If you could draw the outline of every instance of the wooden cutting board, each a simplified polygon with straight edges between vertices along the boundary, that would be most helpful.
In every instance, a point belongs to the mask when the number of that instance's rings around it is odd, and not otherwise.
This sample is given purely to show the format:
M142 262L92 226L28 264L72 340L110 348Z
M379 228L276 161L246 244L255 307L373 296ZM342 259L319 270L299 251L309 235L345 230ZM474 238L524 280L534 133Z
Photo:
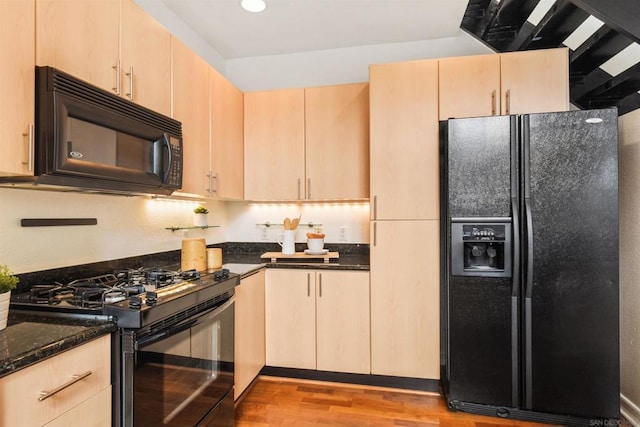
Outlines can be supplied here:
M293 254L284 254L281 252L267 252L263 254L262 253L261 258L270 258L272 263L275 263L279 260L289 260L296 259L294 260L317 259L323 259L324 263L329 263L330 259L334 259L339 258L339 252L328 252L324 254L317 255L307 254L303 252L297 252Z

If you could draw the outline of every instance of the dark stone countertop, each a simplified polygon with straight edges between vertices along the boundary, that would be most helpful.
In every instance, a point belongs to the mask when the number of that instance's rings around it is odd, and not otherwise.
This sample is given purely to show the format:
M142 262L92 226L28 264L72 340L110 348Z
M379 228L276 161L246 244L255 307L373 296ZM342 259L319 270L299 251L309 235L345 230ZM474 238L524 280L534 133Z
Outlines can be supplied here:
M117 330L115 323L106 319L102 320L92 316L68 318L56 317L10 309L7 329L0 331L0 377L4 376L101 336L112 333Z

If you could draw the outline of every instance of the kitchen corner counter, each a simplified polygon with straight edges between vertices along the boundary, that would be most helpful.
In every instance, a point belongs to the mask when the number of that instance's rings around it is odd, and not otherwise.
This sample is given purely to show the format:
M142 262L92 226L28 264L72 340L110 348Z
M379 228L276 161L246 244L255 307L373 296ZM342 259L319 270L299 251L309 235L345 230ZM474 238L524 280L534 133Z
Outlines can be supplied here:
M10 374L18 370L104 335L113 333L117 329L115 323L107 320L96 319L95 317L85 318L66 318L35 314L10 309L8 327L0 332L0 377Z
M325 245L326 248L339 253L339 257L327 263L322 259L282 259L274 263L270 262L270 259L261 258L262 254L269 252L278 252L282 248L276 243L254 243L232 242L224 244L223 256L224 268L230 266L229 271L246 276L260 268L311 269L334 270L350 270L369 271L370 267L369 246L365 244L345 244L329 243ZM303 252L306 248L306 244L296 243L296 252ZM238 271L233 271L236 266ZM251 265L244 268L243 265Z

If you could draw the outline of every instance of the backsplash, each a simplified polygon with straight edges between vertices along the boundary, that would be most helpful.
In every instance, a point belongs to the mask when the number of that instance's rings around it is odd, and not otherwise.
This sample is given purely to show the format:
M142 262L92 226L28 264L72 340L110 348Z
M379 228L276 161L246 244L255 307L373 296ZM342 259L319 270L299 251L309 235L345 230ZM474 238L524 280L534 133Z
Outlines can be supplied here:
M265 203L227 202L228 228L227 241L240 242L276 242L278 233L283 231L283 220L287 217L293 219L301 215L300 224L297 229L296 238L297 243L306 243L306 233L321 230L326 236L325 243L369 243L369 202L339 203Z
M325 244L369 244L369 203L274 203L222 202L207 200L206 206L209 210L208 223L219 227L204 230L196 229L170 231L168 227L192 226L192 209L199 203L191 201L156 199L140 196L115 196L96 194L72 193L0 188L0 264L6 264L16 274L88 264L158 253L180 249L182 238L205 238L208 245L226 242L252 242L276 244L277 233L282 231L282 222L285 217L302 217L296 238L298 245L306 242L306 231L315 231L317 227L308 227L309 223L316 224L326 236ZM97 218L97 225L52 227L20 227L21 218Z
M226 215L224 203L209 200L206 205L209 210L208 219L210 225L219 225L219 228L170 231L166 227L192 225L192 210L198 203L183 201L170 201L140 196L132 197L0 188L0 264L6 264L15 274L98 262L180 249L183 237L205 237L208 245L226 241ZM97 225L87 226L40 227L23 228L20 224L21 218L97 218Z

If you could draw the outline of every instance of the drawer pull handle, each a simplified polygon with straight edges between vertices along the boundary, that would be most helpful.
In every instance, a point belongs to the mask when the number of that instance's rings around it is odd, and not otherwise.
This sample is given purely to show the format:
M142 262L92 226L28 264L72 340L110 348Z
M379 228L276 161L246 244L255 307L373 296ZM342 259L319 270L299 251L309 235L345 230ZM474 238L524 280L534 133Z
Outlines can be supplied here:
M92 371L88 371L81 374L76 375L72 375L72 379L66 383L61 385L56 388L52 390L42 391L39 394L38 401L43 401L50 397L67 388L85 378L92 374Z

